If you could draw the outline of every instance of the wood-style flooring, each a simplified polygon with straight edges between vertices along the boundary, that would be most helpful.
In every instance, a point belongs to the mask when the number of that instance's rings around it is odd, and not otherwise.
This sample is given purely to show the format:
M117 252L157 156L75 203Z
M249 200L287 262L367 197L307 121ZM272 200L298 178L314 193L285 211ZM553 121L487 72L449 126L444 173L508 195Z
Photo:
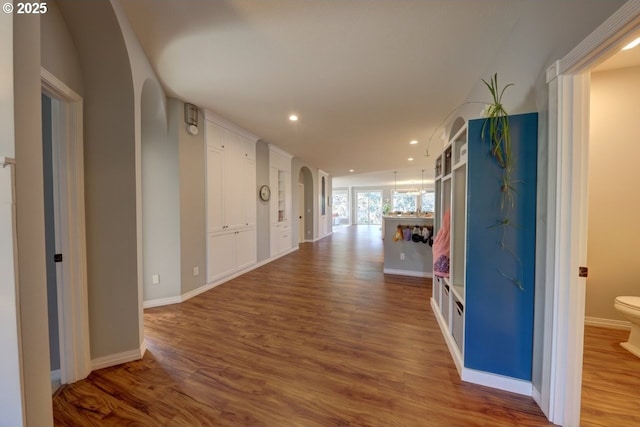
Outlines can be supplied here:
M299 250L182 303L145 310L146 354L142 360L94 372L85 380L66 386L53 400L56 426L459 426L551 426L532 398L461 382L430 307L431 280L383 274L382 245L378 227L340 227L333 235L314 243L303 243Z
M585 427L600 426L635 427L640 426L640 359L621 347L618 343L627 341L630 331L607 329L586 325L583 364L583 377L581 411L581 426Z

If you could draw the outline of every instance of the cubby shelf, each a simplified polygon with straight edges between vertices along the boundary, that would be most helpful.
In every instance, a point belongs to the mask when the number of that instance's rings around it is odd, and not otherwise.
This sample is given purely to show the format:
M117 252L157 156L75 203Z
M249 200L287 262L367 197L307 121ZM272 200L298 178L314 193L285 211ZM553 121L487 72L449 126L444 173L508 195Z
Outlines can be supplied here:
M531 394L535 244L536 181L537 146L537 113L509 116L511 131L512 154L514 161L513 182L517 183L515 205L511 208L510 221L526 226L509 228L505 234L496 224L502 214L500 207L502 203L499 183L502 170L489 153L489 144L481 136L484 119L465 121L459 118L454 123L450 138L436 161L435 195L436 199L435 228L436 234L442 232L443 217L447 211L450 216L449 278L434 277L431 304L452 356L463 380L524 394ZM524 285L525 291L520 290L507 276L518 276Z

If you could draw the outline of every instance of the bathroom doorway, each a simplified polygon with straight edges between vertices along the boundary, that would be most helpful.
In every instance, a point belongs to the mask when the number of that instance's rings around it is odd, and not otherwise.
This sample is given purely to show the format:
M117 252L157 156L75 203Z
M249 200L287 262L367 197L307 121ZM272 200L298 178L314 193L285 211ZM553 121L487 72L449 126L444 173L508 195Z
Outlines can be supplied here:
M640 274L636 268L640 259L637 249L640 245L640 225L637 221L637 213L640 208L640 193L637 188L637 160L640 156L640 148L636 137L640 132L640 123L636 120L640 113L640 98L627 96L631 93L640 93L640 46L634 50L620 51L591 70L589 93L588 205L587 262L589 273L586 283L584 349L582 380L581 425L640 425L640 416L637 412L637 403L640 399L640 359L622 348L619 343L627 340L631 324L613 307L616 296L629 295L640 296Z
M544 300L544 348L548 349L551 358L543 360L541 388L535 398L553 423L564 425L581 425L580 413L583 372L584 332L586 300L587 272L582 267L587 267L589 147L589 122L590 74L598 66L632 40L635 32L640 32L640 2L627 2L595 31L565 56L547 69L547 82L549 90L548 155L543 157L549 172L543 172L542 181L546 178L544 200L548 205L547 226L542 235L547 256L540 261L545 267L541 278L544 283L541 289ZM610 400L608 390L600 390L600 400ZM615 221L615 211L610 221ZM599 376L607 376L602 371Z

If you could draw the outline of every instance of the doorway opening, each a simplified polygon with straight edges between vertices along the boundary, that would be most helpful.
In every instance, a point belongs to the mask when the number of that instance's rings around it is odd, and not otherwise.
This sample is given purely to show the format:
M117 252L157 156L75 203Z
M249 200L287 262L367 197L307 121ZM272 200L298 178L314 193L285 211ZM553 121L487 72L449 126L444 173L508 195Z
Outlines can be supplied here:
M332 224L335 228L337 226L348 225L350 224L349 193L349 189L333 189L332 194L333 201L332 202Z
M640 29L640 2L627 2L595 31L562 59L547 70L547 81L549 89L548 168L547 201L549 205L548 228L546 235L545 312L545 345L551 353L549 360L543 363L541 406L552 422L568 426L581 424L580 415L583 362L587 279L579 267L587 266L588 197L590 114L590 73L601 63L625 46Z
M50 351L52 387L74 382L84 378L91 372L89 337L87 277L84 199L84 181L82 127L82 98L52 74L42 68L41 72L42 94L43 151L43 172L45 183L45 230Z
M356 191L356 223L359 225L380 225L382 222L382 192L380 189L375 191Z

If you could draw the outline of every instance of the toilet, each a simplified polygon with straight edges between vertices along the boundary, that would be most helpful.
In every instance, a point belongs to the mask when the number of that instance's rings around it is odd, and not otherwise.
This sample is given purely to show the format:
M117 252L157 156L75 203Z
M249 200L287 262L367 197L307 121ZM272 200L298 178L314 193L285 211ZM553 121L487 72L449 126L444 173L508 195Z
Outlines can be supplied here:
M621 346L636 356L640 358L640 297L636 296L619 296L615 298L614 307L617 310L629 320L632 328L627 342L620 343Z

